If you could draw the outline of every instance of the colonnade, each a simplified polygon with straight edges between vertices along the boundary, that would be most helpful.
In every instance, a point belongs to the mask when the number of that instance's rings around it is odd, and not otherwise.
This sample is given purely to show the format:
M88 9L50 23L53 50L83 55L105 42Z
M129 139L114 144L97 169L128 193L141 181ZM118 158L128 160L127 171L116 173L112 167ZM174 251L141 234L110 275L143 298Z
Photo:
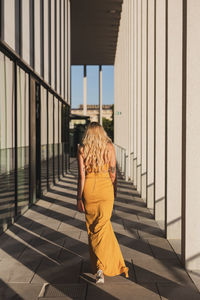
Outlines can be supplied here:
M200 0L128 0L123 2L116 54L114 79L115 93L114 101L115 117L115 144L126 149L126 174L127 180L131 180L146 203L147 207L151 209L154 214L156 220L177 252L180 252L182 260L188 270L200 270L200 220L199 216L200 210L199 182L200 174L200 120L199 116L200 108L200 37L199 33L200 21Z
M83 77L83 115L87 115L87 67L88 66L84 65ZM99 65L99 122L102 126L102 65Z

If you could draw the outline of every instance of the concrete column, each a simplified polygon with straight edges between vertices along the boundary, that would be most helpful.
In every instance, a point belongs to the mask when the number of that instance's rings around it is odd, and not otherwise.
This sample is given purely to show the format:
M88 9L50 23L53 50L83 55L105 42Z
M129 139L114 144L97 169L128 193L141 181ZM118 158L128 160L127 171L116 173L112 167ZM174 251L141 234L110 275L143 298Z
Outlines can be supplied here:
M35 57L34 62L35 60L35 70L40 76L41 70L41 48L40 50L41 44L41 34L40 17L40 2L39 0L35 0L34 3L34 26L34 35L35 47L34 51Z
M166 199L167 203L166 208L166 233L168 239L181 239L181 163L182 141L182 12L182 0L168 0L168 33L167 40L168 44L167 51L168 49L167 58L168 63L167 70L168 70L167 75L167 182Z
M87 68L85 64L84 67L84 71L83 86L83 115L87 115Z
M67 2L68 10L68 14L67 18L68 24L68 33L67 31L68 37L68 63L67 67L68 69L68 74L67 79L68 77L68 104L71 105L71 12L70 14L71 8L70 9L71 5L71 2L68 0Z
M133 99L133 107L134 113L133 117L134 121L134 126L133 124L134 132L133 130L134 139L133 146L134 144L133 150L134 154L133 161L133 182L136 187L137 183L137 94L138 90L137 81L137 75L138 61L137 57L138 53L137 44L138 31L137 33L138 23L138 19L137 21L138 16L137 12L138 0L133 0L133 18L134 22L133 27L134 25L133 34L133 63L134 67L133 72L133 88L134 92Z
M148 100L147 107L147 171L148 169L147 178L147 207L154 210L154 189L155 185L154 178L154 111L155 107L154 103L155 99L154 100L155 84L155 67L154 63L155 39L155 0L148 0L148 31L147 35L148 43L148 54L147 63L148 75L147 90L148 94L147 96Z
M68 100L68 4L65 0L64 4L65 8L65 23L64 27L65 41L65 65L62 67L64 67L65 77L65 97L66 103Z
M130 163L131 143L131 93L130 76L130 72L131 68L130 63L130 38L131 40L130 31L130 0L128 0L126 4L126 21L125 26L126 30L125 37L126 40L125 45L127 45L127 50L126 48L127 53L126 58L126 66L125 64L126 72L126 83L125 83L127 87L127 96L128 112L128 116L127 114L128 120L128 144L127 151L126 156L127 154L126 161L126 180L129 180L130 178Z
M115 75L116 79L115 84L115 129L115 143L126 149L126 153L127 155L129 150L130 144L130 132L129 127L130 123L129 112L130 103L129 100L130 94L128 88L130 85L129 78L130 80L130 70L128 67L130 61L128 58L128 49L130 45L128 41L128 11L129 13L128 7L129 1L125 1L122 5L121 19L118 37L117 50L116 48L115 71Z
M15 48L15 8L14 1L12 0L6 0L8 1L4 1L4 39L7 44L14 50Z
M54 90L55 88L55 72L56 74L55 65L55 1L53 0L51 0L51 85Z
M142 171L141 178L141 196L146 202L146 192L147 176L146 157L147 151L146 147L147 135L147 108L146 110L147 102L147 0L143 0L141 1L142 9L142 60L142 64L141 68L142 72L142 89L141 96L142 106L141 119L142 117L141 124L142 137L141 144L142 142L141 151L141 173Z
M30 1L23 0L22 3L22 56L25 61L29 64L30 64L30 44L29 40L30 30L29 13L30 7Z
M49 59L49 51L48 46L49 48L48 32L49 28L48 27L49 22L48 21L48 6L49 4L47 0L45 0L44 3L44 78L47 83L49 80L49 63L48 65Z
M64 97L64 83L65 85L64 78L64 72L65 68L64 63L64 0L61 0L61 12L60 10L61 14L61 48L60 52L61 54L61 58L60 62L61 68L60 72L61 74L61 95L63 99Z
M134 11L133 1L131 0L129 0L129 25L130 29L129 34L130 44L129 51L129 55L130 75L129 81L130 91L130 178L132 182L133 180L133 165L134 159L133 161L134 154L133 156L134 146L134 101L133 97L134 93L133 80L133 72L134 68L133 61L133 54L134 56L133 49L134 45L133 43L134 17L133 15Z
M165 213L165 145L165 136L166 132L165 127L165 121L166 90L166 58L165 51L166 43L165 45L166 29L166 0L160 0L156 2L156 104L155 111L156 117L155 140L155 219L160 222L160 226L164 227Z
M99 122L102 126L102 67L100 64L99 69Z
M142 57L141 54L142 38L141 40L142 32L142 27L141 8L141 1L138 1L138 11L137 9L138 17L138 28L137 47L137 57L138 61L137 78L137 127L137 189L140 194L141 192L141 143L141 121L142 123L141 114L141 103L142 105L141 98L142 85L141 76L141 61Z
M60 79L61 81L60 74L60 3L61 5L60 1L56 1L56 41L57 39L56 46L56 67L57 65L56 72L56 83L57 81L56 89L58 94L60 94Z
M199 119L200 103L199 99L200 91L200 66L199 62L200 46L200 37L199 33L200 23L200 1L198 0L183 1L183 14L184 18L183 25L183 31L184 35L183 46L184 51L183 54L183 138L182 142L183 150L182 155L183 167L182 165L183 184L182 188L183 222L182 234L183 244L182 242L183 259L188 270L200 270L200 219L199 214L200 210L199 191L200 165L200 117Z

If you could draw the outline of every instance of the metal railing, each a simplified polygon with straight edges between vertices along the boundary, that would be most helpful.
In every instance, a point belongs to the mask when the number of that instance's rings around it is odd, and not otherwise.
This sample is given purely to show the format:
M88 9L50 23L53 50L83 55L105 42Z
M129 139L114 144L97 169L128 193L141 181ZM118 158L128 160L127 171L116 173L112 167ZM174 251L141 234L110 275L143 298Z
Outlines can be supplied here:
M129 180L133 181L134 177L134 152L131 152L130 155L128 155L126 149L116 144L114 144L116 153L116 157L117 165L121 174L127 182ZM130 171L129 169L130 167Z
M131 152L130 155L130 180L133 181L134 177L134 152Z
M126 166L127 164L127 160L126 149L120 146L115 144L114 147L115 145L116 157L117 165L119 169L120 173L121 171L122 176L126 177L127 170Z

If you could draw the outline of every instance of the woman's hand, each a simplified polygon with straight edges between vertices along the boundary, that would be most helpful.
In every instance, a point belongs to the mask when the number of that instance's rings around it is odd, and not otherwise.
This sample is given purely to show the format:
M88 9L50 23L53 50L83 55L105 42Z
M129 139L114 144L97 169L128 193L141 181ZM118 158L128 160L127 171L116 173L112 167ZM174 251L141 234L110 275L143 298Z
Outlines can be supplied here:
M80 199L81 200L77 200L77 210L82 213L86 212L85 211L84 205L82 200Z

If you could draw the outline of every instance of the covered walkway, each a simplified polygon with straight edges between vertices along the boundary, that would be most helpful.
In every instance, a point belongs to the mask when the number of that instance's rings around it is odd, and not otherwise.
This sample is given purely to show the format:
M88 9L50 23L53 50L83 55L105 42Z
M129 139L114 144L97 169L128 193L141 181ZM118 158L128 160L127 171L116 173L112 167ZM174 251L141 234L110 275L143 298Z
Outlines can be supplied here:
M200 299L199 293L187 273L181 265L179 259L159 228L150 211L131 184L119 178L118 193L111 221L127 264L130 270L130 279L120 276L110 278L106 277L105 285L96 285L94 278L90 272L87 238L84 216L76 211L76 193L77 177L76 160L72 160L70 173L64 177L41 199L4 233L0 237L0 299L6 300L15 299L25 299L29 300L36 299L105 299L149 299Z

